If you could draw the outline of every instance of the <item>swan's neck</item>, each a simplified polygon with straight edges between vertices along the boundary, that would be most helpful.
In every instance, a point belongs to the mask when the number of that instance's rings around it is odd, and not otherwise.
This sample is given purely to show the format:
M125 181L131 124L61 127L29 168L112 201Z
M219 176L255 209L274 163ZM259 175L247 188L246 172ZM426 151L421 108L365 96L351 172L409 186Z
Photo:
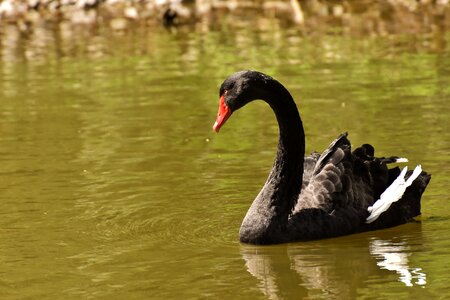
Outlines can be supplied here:
M261 98L269 104L274 111L279 125L279 142L274 164L267 180L264 186L252 204L243 221L240 231L240 241L255 244L263 244L279 241L282 236L290 214L298 198L302 184L303 164L305 147L303 126L295 103L290 94L279 82L273 81L269 85L267 90L261 93Z

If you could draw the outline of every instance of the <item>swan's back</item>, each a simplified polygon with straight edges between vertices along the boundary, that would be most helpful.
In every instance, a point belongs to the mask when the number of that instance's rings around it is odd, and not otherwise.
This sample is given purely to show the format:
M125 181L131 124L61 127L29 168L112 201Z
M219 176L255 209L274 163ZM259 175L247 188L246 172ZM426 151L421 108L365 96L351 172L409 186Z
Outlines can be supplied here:
M305 176L308 180L304 184L297 203L294 210L294 213L306 208L319 208L329 213L338 207L346 207L350 206L363 207L367 207L373 203L373 193L370 182L370 176L357 168L355 168L355 158L351 151L351 146L346 133L344 133L332 142L328 148L316 159L313 166L309 165Z
M344 133L331 143L329 147L319 156L314 154L306 159L304 164L305 172L303 177L305 181L297 202L288 221L286 240L306 240L331 237L371 230L386 228L406 223L414 217L420 214L420 202L421 196L431 177L426 173L421 171L405 191L372 221L368 223L369 212L368 207L374 205L386 189L394 184L393 182L399 177L400 171L398 167L388 169L387 164L404 160L397 157L379 158L375 157L373 147L367 144L363 145L351 152L351 146L346 133ZM412 170L406 173L405 179L411 176Z
M329 147L320 155L314 153L305 159L302 191L293 212L295 214L306 209L319 209L329 214L335 211L348 208L355 209L356 211L365 210L374 203L393 181L400 175L399 167L388 169L387 164L404 160L397 157L380 158L374 157L374 149L371 145L365 144L351 152L351 145L347 137L347 133L344 133L331 143ZM420 197L431 177L423 171L421 175L407 191L399 202L383 214L383 218L373 226L381 226L385 227L392 222L389 218L402 220L402 223L420 214ZM406 178L410 176L411 172L407 172Z

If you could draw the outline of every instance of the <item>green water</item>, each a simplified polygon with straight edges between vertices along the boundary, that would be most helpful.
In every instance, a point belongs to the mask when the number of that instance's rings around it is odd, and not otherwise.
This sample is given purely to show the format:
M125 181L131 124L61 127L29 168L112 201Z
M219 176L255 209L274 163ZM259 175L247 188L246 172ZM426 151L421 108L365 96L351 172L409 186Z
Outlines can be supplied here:
M0 43L0 298L5 299L234 299L442 299L449 298L450 248L450 204L448 195L450 159L449 101L450 97L450 35L442 33L426 36L353 37L339 36L302 36L294 30L281 28L275 21L180 29L172 32L159 28L136 28L124 33L115 33L101 27L94 30L67 27L40 29L23 38L12 26L4 27ZM410 167L420 164L434 176L424 196L421 221L386 230L321 241L262 247L239 244L237 235L242 218L265 180L272 163L277 141L277 126L272 112L263 102L253 103L232 117L217 136L212 130L218 103L218 86L229 74L241 69L257 69L275 77L291 91L300 109L307 134L307 151L322 150L340 133L347 130L354 146L367 142L374 145L380 155L397 155L410 158Z

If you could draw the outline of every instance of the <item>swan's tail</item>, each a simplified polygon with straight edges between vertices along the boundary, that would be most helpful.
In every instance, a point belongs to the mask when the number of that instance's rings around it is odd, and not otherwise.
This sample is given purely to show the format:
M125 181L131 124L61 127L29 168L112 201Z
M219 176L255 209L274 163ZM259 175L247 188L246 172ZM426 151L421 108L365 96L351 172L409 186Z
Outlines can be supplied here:
M389 209L390 206L395 202L399 201L405 193L406 189L411 186L414 181L423 173L425 177L424 180L426 181L420 194L418 198L418 210L420 215L420 196L429 180L430 176L423 172L421 167L422 166L418 165L407 179L405 177L407 174L407 167L404 167L400 174L392 183L381 195L379 199L371 206L368 208L369 216L366 220L366 223L371 223L378 219L381 214Z

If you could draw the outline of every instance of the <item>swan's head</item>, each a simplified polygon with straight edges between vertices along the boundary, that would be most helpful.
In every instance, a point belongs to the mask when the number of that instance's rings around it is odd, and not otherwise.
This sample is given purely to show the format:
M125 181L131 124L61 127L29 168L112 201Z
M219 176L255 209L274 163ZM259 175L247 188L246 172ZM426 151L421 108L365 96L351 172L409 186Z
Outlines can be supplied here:
M223 82L220 88L219 95L220 98L219 103L219 108L216 121L213 127L214 131L218 132L222 126L232 114L232 113L255 99L261 99L264 95L264 91L268 81L273 79L272 78L262 73L255 71L249 71L248 70L234 73Z

